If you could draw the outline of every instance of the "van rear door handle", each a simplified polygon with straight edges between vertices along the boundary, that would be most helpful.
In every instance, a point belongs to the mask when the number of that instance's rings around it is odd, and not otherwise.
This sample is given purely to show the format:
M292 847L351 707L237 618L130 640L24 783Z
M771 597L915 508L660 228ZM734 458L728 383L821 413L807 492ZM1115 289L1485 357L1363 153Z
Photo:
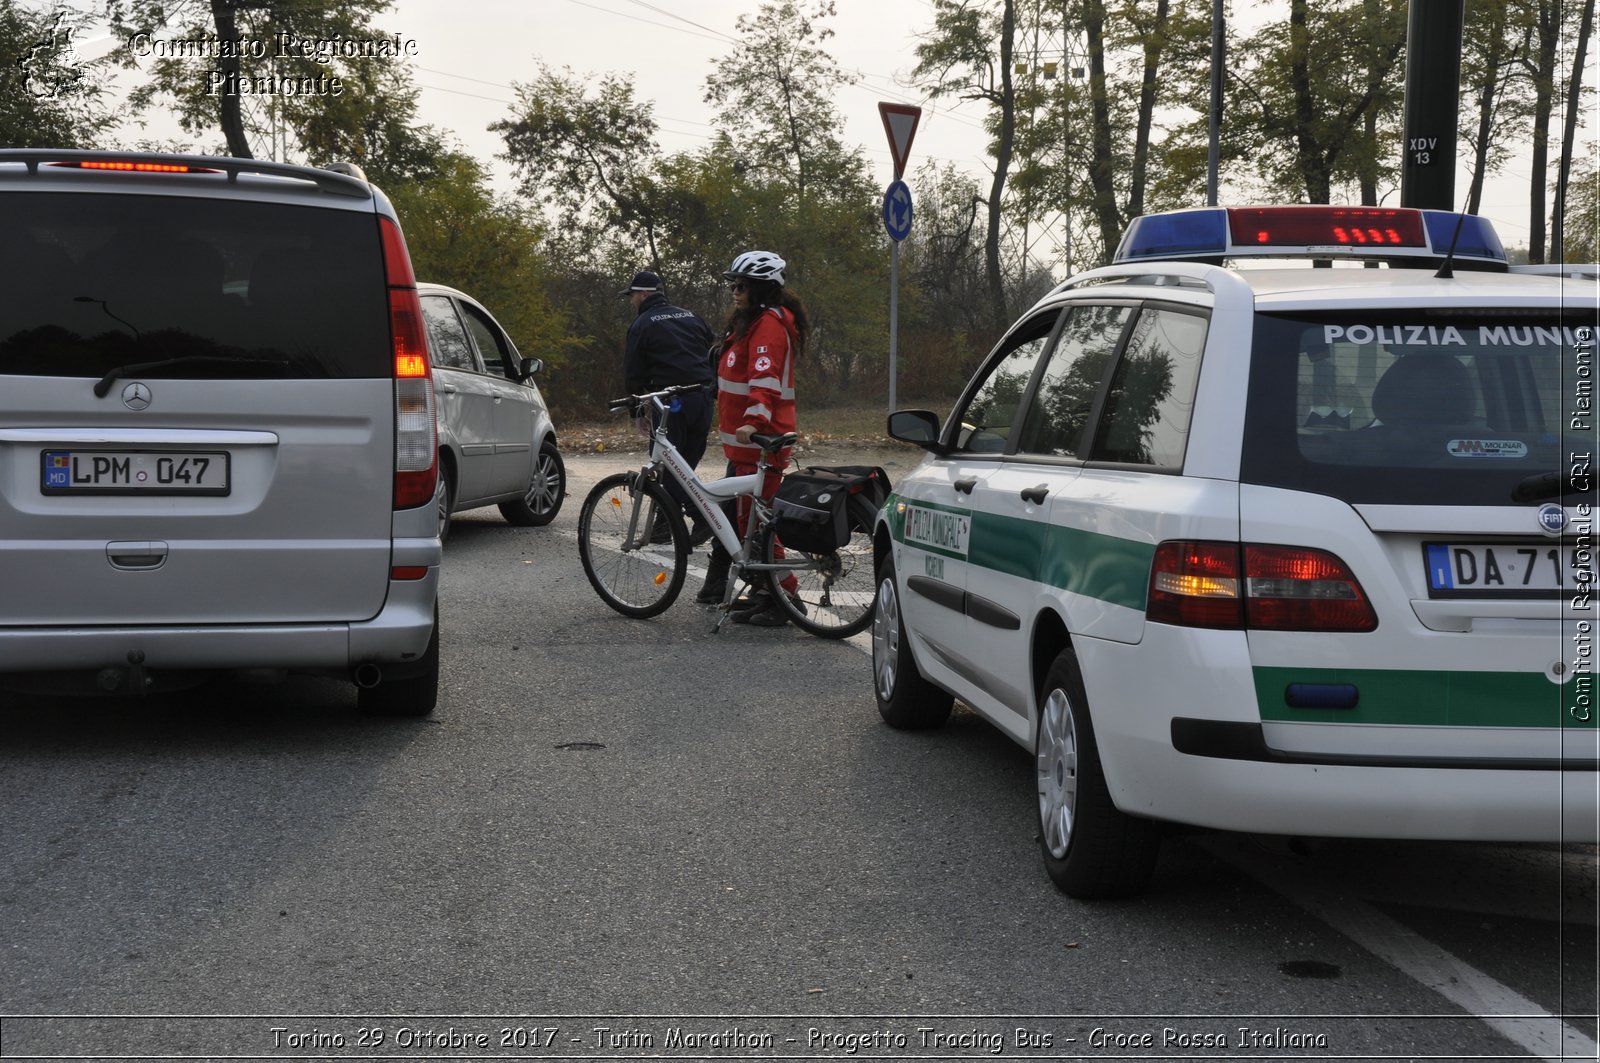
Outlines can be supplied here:
M160 541L121 541L107 543L106 552L108 560L113 567L125 570L146 570L158 568L166 561L168 552L168 544Z
M978 482L977 478L970 478L961 480L954 481L952 485L956 491L970 495Z
M1047 484L1041 484L1034 487L1021 490L1019 494L1021 498L1036 505L1043 505L1049 489Z

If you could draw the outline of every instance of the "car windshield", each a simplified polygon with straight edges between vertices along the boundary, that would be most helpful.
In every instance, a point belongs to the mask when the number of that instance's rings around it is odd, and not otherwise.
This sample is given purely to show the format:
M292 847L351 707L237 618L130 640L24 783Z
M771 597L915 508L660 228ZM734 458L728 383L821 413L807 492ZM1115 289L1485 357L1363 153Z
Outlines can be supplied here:
M1593 333L1577 315L1564 322L1556 312L1453 312L1351 312L1323 315L1257 317L1242 477L1248 482L1335 495L1352 502L1501 505L1533 500L1530 479L1570 469L1575 459L1593 460ZM1575 490L1592 490L1592 479L1578 478ZM1546 498L1561 494L1560 482L1542 491Z
M374 377L391 375L378 228L371 213L225 200L143 195L18 193L0 197L0 245L8 249L0 265L0 375L103 377L122 366L159 364L161 377Z

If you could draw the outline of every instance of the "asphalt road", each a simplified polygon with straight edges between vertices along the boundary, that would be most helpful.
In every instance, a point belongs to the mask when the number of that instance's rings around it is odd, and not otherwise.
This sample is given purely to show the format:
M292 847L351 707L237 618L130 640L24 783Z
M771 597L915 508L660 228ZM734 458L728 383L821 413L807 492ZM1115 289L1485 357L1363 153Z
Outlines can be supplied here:
M551 528L513 529L492 508L459 517L445 552L442 704L425 722L361 719L347 684L301 678L135 702L0 696L0 1057L505 1057L1208 1058L1530 1058L1594 1052L1596 998L1594 849L1327 842L1179 833L1167 845L1151 892L1135 902L1084 905L1057 894L1038 865L1030 756L969 713L934 734L898 734L877 721L863 646L734 625L712 635L712 612L685 597L660 619L633 622L609 611L587 586L575 550L577 499L625 458L571 458L573 497Z

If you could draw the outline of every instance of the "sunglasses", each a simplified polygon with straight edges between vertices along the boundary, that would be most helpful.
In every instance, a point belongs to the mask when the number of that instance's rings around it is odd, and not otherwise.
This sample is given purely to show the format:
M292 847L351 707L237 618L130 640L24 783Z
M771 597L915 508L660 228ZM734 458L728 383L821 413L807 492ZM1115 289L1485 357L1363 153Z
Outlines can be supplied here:
M751 285L743 281L737 281L729 284L729 291L735 293L742 293L750 290Z

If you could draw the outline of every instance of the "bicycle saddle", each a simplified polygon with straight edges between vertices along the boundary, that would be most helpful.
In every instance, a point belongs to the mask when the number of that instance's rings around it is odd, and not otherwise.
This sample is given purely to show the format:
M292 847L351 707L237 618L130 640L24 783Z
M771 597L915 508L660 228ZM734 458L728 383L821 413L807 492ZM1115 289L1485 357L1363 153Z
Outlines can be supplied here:
M764 452L771 453L794 445L797 440L797 433L788 433L777 435L756 433L751 436L751 441L757 444Z

